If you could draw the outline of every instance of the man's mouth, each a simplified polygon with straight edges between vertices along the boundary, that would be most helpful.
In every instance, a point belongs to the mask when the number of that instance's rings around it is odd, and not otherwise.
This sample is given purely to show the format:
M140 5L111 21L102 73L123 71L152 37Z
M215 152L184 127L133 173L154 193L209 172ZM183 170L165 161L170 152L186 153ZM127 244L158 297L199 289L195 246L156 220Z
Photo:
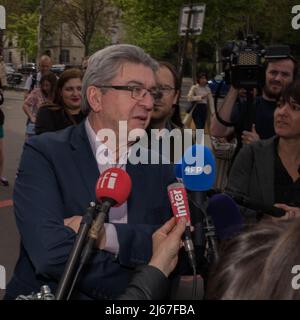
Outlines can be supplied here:
M132 118L140 120L141 121L146 121L148 117L148 115L139 115L135 116Z

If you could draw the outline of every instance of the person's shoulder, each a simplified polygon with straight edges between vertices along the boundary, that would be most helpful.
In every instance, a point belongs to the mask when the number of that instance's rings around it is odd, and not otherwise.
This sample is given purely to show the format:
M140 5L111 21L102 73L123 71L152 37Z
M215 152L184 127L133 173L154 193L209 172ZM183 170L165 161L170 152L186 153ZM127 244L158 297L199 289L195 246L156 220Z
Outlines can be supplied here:
M61 111L62 109L62 107L56 104L49 102L45 102L47 103L43 103L40 107L40 110L44 112L54 112Z
M30 146L38 150L46 152L50 151L51 152L56 150L60 150L64 149L67 145L69 145L72 139L72 135L74 134L74 130L78 130L79 129L74 126L70 126L66 128L65 129L53 132L46 132L42 134L31 137L26 143L26 145Z

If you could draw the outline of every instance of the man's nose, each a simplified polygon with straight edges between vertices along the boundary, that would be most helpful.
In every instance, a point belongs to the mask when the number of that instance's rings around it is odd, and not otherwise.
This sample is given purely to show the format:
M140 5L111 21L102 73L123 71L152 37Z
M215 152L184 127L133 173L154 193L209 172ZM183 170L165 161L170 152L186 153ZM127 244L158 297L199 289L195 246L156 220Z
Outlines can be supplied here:
M143 100L139 101L141 102L139 103L145 107L147 111L152 111L154 104L155 99L154 98L148 90L147 93L144 95Z

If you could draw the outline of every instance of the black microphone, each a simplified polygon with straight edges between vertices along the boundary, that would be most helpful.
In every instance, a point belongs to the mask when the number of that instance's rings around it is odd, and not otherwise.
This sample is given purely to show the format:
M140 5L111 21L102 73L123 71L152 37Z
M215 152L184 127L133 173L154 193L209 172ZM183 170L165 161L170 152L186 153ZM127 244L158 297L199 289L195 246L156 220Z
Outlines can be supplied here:
M215 228L217 237L218 237L220 241L229 239L233 237L241 231L244 225L243 218L237 205L233 199L229 195L222 193L214 195L210 198L208 203L207 212L212 218Z
M231 190L227 190L224 192L218 189L211 189L206 193L209 198L217 194L221 194L223 193L229 196L238 204L243 207L250 209L275 217L280 217L285 215L285 211L283 209L275 207L274 205L268 204L263 204L260 202L253 200L250 198L241 193L238 193Z
M226 191L226 195L227 194L232 197L233 200L238 204L243 207L254 210L261 213L269 215L275 217L281 217L285 215L285 211L283 209L275 207L276 206L266 204L262 204L262 203L251 199L245 196L239 194L233 193L230 191Z

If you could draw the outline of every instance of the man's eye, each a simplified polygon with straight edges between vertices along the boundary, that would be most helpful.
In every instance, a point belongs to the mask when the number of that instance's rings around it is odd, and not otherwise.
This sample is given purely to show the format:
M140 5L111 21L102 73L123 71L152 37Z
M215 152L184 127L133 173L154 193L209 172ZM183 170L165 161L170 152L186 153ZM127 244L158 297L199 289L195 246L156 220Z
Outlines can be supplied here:
M140 94L142 92L143 88L139 87L133 87L133 91L134 89L135 93Z
M291 106L292 110L296 111L300 111L300 105L296 104L291 104Z

